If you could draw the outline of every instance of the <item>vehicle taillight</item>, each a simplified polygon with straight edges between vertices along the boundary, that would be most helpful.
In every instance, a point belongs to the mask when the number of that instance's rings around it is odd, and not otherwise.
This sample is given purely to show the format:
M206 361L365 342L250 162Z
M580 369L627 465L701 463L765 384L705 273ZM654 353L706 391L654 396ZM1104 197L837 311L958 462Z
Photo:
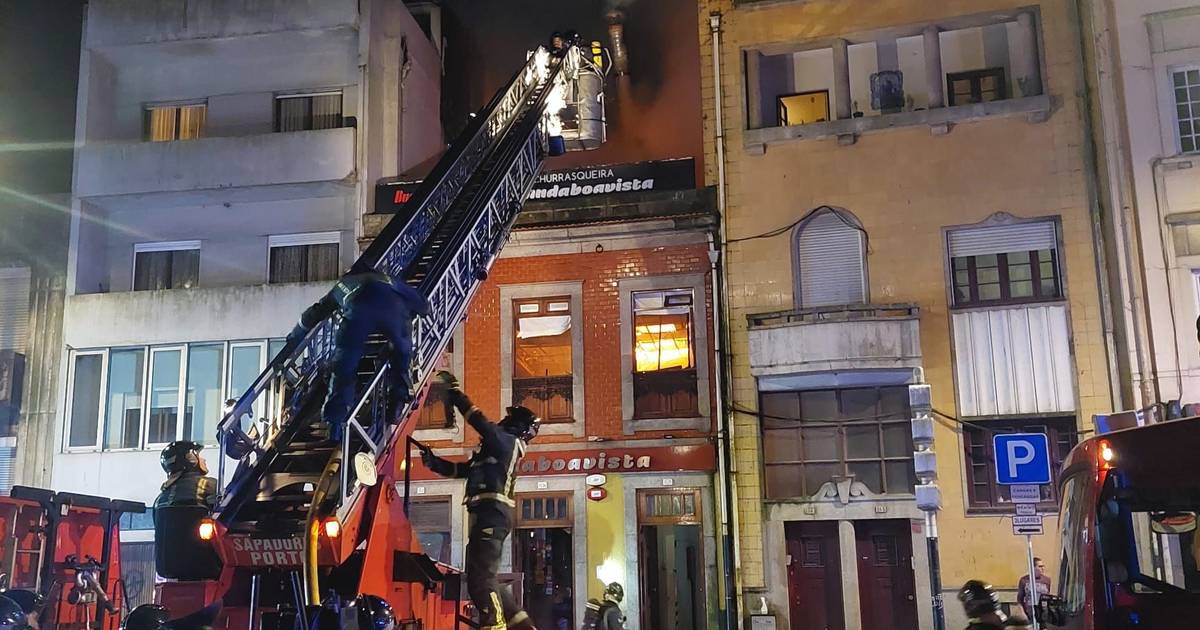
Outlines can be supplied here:
M201 540L210 541L216 536L216 526L214 521L210 518L205 518L200 521L197 530L197 532Z
M1099 440L1098 449L1097 453L1100 467L1103 470L1111 469L1114 465L1116 454L1108 440Z
M323 527L326 535L331 539L337 538L340 534L340 524L335 517L330 517L323 522Z

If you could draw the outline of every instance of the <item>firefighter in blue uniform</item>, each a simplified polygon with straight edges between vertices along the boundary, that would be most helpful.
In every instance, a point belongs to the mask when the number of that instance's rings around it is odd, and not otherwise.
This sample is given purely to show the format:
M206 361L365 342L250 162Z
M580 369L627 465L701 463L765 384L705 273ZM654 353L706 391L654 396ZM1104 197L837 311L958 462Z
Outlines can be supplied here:
M400 280L371 269L354 268L340 279L329 293L306 310L288 337L289 342L302 338L318 323L336 313L340 313L342 320L335 337L329 386L322 413L323 420L330 426L332 439L339 439L353 403L357 369L369 336L380 332L392 346L390 374L392 396L389 402L394 413L396 403L408 402L412 395L410 364L412 353L412 321L415 316L429 314L429 305L423 295Z
M506 417L496 424L491 423L461 390L455 377L447 372L439 372L438 379L445 389L447 399L460 412L481 437L480 447L466 463L455 463L436 456L427 447L421 446L423 460L426 466L439 475L466 479L465 497L469 518L469 528L466 556L466 577L468 593L478 611L481 630L534 629L527 613L517 607L512 594L506 589L500 589L496 578L506 538L511 530L515 503L514 490L518 464L530 441L537 435L541 420L529 409L517 406L508 408Z

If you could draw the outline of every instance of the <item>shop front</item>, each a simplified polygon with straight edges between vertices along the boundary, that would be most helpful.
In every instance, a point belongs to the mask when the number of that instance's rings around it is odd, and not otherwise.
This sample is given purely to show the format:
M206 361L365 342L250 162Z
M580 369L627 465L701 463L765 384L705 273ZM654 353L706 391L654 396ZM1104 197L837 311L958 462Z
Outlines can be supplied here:
M536 445L520 464L514 529L502 566L538 628L576 628L581 621L587 599L602 597L605 584L618 581L625 590L624 610L629 630L664 628L706 630L717 627L716 518L712 480L717 461L712 443L700 440L655 440L656 446L577 448L573 445ZM466 541L462 481L439 479L415 460L410 483L412 520L431 556L462 567ZM465 459L467 453L461 448L438 453L452 459Z

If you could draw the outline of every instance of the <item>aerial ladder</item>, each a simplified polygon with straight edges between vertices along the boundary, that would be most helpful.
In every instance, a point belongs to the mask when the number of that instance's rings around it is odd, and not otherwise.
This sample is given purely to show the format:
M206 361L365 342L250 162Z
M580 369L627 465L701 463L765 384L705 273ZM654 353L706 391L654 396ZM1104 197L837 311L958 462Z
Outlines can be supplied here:
M407 368L391 365L383 338L372 339L359 367L358 393L340 442L331 441L320 414L337 325L336 316L315 326L305 338L288 343L218 424L220 495L212 513L159 514L159 539L176 582L160 584L161 601L180 604L183 613L218 601L222 605L214 627L245 630L312 629L317 619L337 618L339 605L362 593L384 597L395 611L398 628L444 629L472 627L458 570L428 558L407 518L407 492L396 489L408 464L413 419L427 391L426 382L505 242L547 155L597 146L604 140L602 69L573 45L555 55L540 47L502 89L472 119L412 198L365 251L357 263L399 278L425 295L432 310L414 323L413 381L421 393L399 410L389 409L387 370Z

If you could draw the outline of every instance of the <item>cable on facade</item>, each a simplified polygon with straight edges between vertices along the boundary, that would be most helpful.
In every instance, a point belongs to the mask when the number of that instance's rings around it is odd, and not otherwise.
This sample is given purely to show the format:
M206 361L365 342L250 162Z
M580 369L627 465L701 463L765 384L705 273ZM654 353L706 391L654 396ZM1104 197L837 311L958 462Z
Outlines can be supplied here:
M810 210L796 220L789 224L763 233L750 236L724 240L725 245L759 239L772 238L789 232L818 212L826 209L846 225L862 233L864 241L864 248L867 253L871 253L868 232L860 225L848 219L843 213L828 205L821 205Z

